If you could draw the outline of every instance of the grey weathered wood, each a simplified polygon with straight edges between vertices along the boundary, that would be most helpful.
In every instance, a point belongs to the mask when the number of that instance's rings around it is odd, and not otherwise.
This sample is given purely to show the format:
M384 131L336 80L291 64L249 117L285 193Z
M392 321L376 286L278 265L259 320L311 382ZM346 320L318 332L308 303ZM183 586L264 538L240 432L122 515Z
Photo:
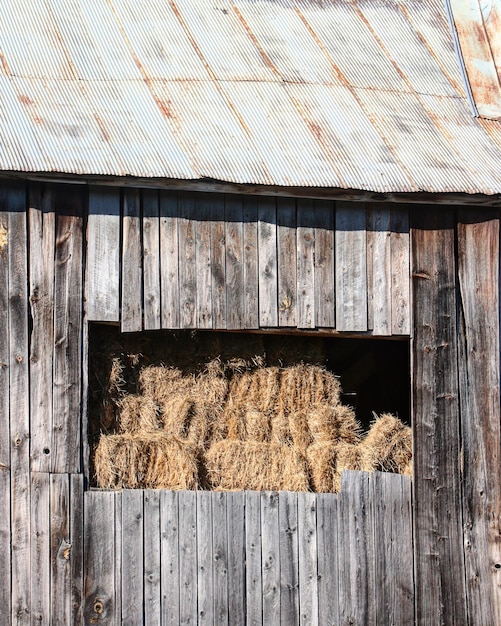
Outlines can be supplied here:
M318 622L324 626L337 626L339 622L339 599L338 580L340 575L344 576L344 571L339 572L339 558L340 544L344 538L338 536L338 496L334 494L319 493L316 497L317 501L317 542L318 564Z
M115 626L121 626L122 620L122 539L123 533L122 508L122 491L116 491L114 501L115 523L115 540L114 544L115 554L115 564L114 587L115 591L114 604L114 619L109 622Z
M270 198L263 198L258 200L258 257L259 279L259 326L264 327L278 327L278 293L277 270L277 239L276 206L275 200Z
M50 479L50 553L51 583L50 590L51 622L54 626L70 624L71 619L71 569L70 565L71 545L69 517L70 513L69 506L69 476L64 474L51 474Z
M413 577L411 498L411 485L409 477L389 473L373 472L369 476L372 522L374 533L374 550L375 584L373 598L375 624L412 624L414 620L414 600Z
M338 202L336 208L336 254L335 261L336 283L336 328L340 331L367 331L367 266L366 243L366 210L365 205L345 202Z
M83 476L88 482L91 472L90 463L91 445L88 437L85 433L89 433L89 413L88 409L89 399L89 332L89 325L84 311L84 316L82 322L82 373L81 380L82 390L81 413L81 425L83 436L81 442L82 466Z
M296 327L297 311L297 244L296 235L297 231L296 212L296 200L291 198L279 198L277 202L277 243L278 287L278 322L280 326L289 327Z
M391 329L393 335L410 335L410 248L409 225L409 208L404 206L396 206L391 208L391 305Z
M262 492L261 497L261 522L262 544L262 584L263 606L263 624L276 625L280 624L280 552L279 521L278 508L279 496L278 492Z
M68 186L57 187L53 194L53 207L56 213L56 236L54 294L54 349L52 443L52 471L59 473L79 473L81 468L80 448L81 438L80 428L75 428L75 422L80 422L81 410L81 378L82 374L81 353L82 327L83 245L83 197Z
M144 620L145 626L158 626L161 622L161 591L160 582L161 560L160 525L160 498L159 491L149 490L144 491Z
M144 524L143 495L143 490L123 490L122 495L122 618L122 623L132 626L143 623L144 607L144 588L143 584L144 570L144 558L143 535Z
M227 516L228 538L227 546L228 562L228 623L232 626L236 626L242 623L242 616L246 616L246 604L245 600L246 594L245 531L245 492L230 492L226 494L227 506Z
M243 202L241 196L226 196L225 201L225 208L226 230L225 236L226 244L226 288L227 322L227 329L242 329L244 322L244 294L245 290L244 277L244 259Z
M411 229L414 343L412 370L412 408L414 449L414 551L416 582L416 620L423 624L466 624L463 542L461 504L457 345L454 234L454 213L444 208L440 212L431 207L420 207L412 213Z
M257 199L243 196L243 232L244 242L243 265L244 294L243 315L243 326L247 329L257 329L259 326L259 303L258 286L259 282L258 253L258 238L257 225L258 221L257 208Z
M314 328L316 319L315 310L315 291L314 287L315 279L315 220L313 200L297 200L297 327L302 328Z
M142 331L142 306L143 300L142 293L143 289L142 276L142 256L140 214L140 197L139 190L125 190L123 197L122 234L121 299L121 328L122 332Z
M85 626L91 626L99 622L116 626L120 623L120 616L117 612L115 601L115 492L89 491L84 494L84 594L83 622Z
M222 492L212 492L212 510L213 522L212 526L213 552L213 577L214 599L214 617L215 623L223 625L228 623L228 569L227 516L227 504L226 493Z
M211 266L211 228L212 200L210 194L197 194L195 202L195 216L196 274L196 282L197 286L196 290L197 324L197 328L212 328L213 322L212 289Z
M24 186L10 186L3 189L9 211L7 232L9 259L9 353L10 425L11 509L11 566L12 598L11 617L13 625L30 624L31 599L29 583L31 567L30 562L30 517L29 436L29 387L28 364L28 316L26 195Z
M224 212L224 199L222 195L217 194L213 196L212 207L211 238L212 303L213 301L213 327L217 329L225 329L227 325L226 273L226 254Z
M30 559L32 566L30 582L32 603L31 608L31 624L49 624L51 617L51 596L50 592L51 570L50 549L51 545L50 536L51 523L50 518L50 477L48 473L31 473L30 507L31 525L31 555ZM10 537L6 540L10 545ZM8 566L10 571L10 562Z
M317 567L317 542L316 509L316 494L308 493L298 493L298 548L299 562L299 586L300 624L309 625L318 625L318 590Z
M83 526L84 478L82 474L78 474L69 476L70 482L70 538L71 548L70 552L71 606L71 618L70 623L75 626L80 626L82 622L83 584L83 569L84 565L83 544Z
M280 492L278 512L279 516L279 531L280 543L279 547L280 561L280 614L281 624L286 624L293 626L299 623L299 565L298 542L298 494L291 492Z
M120 317L120 189L111 187L93 186L89 188L89 197L87 226L86 289L87 299L86 306L87 316L90 321L117 322Z
M374 589L373 548L372 533L369 525L370 517L368 491L369 493L368 473L345 471L342 476L341 490L339 504L340 517L338 531L338 541L340 549L339 574L340 624L374 624L374 603L370 602L369 590Z
M179 513L178 492L168 491L162 491L160 495L161 554L162 626L178 626L180 619L180 591L179 526Z
M29 196L29 232L30 260L29 275L32 328L30 347L30 461L32 471L47 472L51 471L52 429L52 389L54 318L54 261L55 239L55 215L50 206L50 196L42 196L40 186L31 186Z
M246 568L246 617L248 626L261 626L263 622L262 563L262 541L261 518L261 496L260 492L253 492L249 491L245 493L245 514Z
M11 527L10 523L11 519L10 510L10 470L0 467L0 571L4 572L0 579L0 610L2 615L11 616Z
M179 317L180 313L179 306L179 275L178 270L179 266L178 245L178 200L176 192L160 192L160 260L161 274L160 278L161 286L161 328L179 328Z
M390 335L392 330L392 287L391 258L391 212L389 208L374 203L368 206L367 219L367 260L368 278L368 306L369 326L375 335L383 336Z
M143 248L143 278L144 292L143 296L144 324L145 330L161 329L161 301L160 278L160 236L159 203L158 192L151 190L142 190L143 214L142 218L143 222L142 232Z
M196 264L196 232L195 211L195 194L185 194L179 197L178 212L178 238L179 254L178 259L180 322L180 328L195 328L197 324L197 287Z
M501 453L500 414L500 383L499 292L500 284L499 261L499 212L484 210L471 214L461 209L458 218L458 269L460 308L460 378L461 435L463 458L463 516L468 616L471 624L501 624L501 539L500 526L501 496L500 458Z
M316 326L320 328L335 328L335 233L334 226L335 210L333 202L315 201L314 205L315 235L315 278L314 282Z
M8 284L9 262L8 233L8 194L4 188L0 187L0 431L2 435L0 439L0 470L10 467L10 434L9 411L9 294ZM9 605L10 603L10 591L9 593Z
M180 492L179 505L179 599L180 612L179 625L197 624L197 562L196 558L197 550L196 492Z
M214 624L213 554L212 493L208 491L199 491L196 496L197 500L197 571L198 597L198 624Z

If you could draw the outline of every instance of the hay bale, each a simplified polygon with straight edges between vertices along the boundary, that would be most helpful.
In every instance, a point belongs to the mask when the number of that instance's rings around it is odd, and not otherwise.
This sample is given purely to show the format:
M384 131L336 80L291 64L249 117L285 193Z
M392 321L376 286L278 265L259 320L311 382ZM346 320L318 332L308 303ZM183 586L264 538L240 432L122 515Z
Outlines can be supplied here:
M366 471L384 471L398 473L412 474L412 433L411 428L407 426L398 418L390 414L383 414L374 421L367 435L361 445L362 451L362 469Z
M337 406L340 402L341 387L338 378L323 367L301 363L282 369L279 403L279 411L288 414L295 412L309 412L318 406L325 405Z
M100 488L111 488L115 489L130 488L191 489L198 488L198 460L196 448L162 433L152 434L146 436L129 434L111 435L102 435L95 452L94 464L97 483Z
M138 388L141 394L150 398L159 405L167 402L173 393L187 387L187 377L183 376L183 372L177 368L158 365L160 366L149 366L142 368L139 374L138 381Z
M231 440L217 442L211 446L205 455L205 467L211 488L219 490L271 490L308 491L309 483L306 462L304 457L296 448L272 444Z
M344 470L363 470L362 452L361 445L342 442L335 445L336 467L336 471L334 475L333 487L333 491L338 492L341 488L341 475Z
M136 433L148 433L158 431L160 427L158 407L150 397L134 395L130 394L123 397L118 403L119 412L118 423L120 433L127 433L131 434Z
M343 442L353 444L360 442L360 426L356 419L354 411L350 407L339 404L334 406L327 404L323 404L315 407L309 414L308 419L308 423L312 438L312 440L319 443L324 442Z
M336 461L336 443L320 441L314 443L308 447L306 454L309 467L313 491L330 493L334 491L337 478Z

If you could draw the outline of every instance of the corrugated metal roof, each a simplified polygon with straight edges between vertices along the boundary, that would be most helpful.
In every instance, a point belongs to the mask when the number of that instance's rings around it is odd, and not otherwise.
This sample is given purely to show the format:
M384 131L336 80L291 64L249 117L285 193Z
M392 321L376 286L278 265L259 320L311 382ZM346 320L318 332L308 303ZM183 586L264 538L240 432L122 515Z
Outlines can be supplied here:
M148 0L45 0L34 3L24 0L2 0L0 19L0 171L14 171L194 180L206 178L228 182L260 185L345 188L382 192L445 192L501 194L501 124L472 118L442 0Z

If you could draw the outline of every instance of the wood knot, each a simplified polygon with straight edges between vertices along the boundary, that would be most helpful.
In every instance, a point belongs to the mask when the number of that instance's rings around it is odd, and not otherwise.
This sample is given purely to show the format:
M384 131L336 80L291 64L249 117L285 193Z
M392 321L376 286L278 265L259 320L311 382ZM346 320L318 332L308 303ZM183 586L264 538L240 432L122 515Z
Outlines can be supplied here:
M96 613L98 615L102 614L104 610L104 605L102 601L98 599L98 600L95 601L93 607L94 613Z

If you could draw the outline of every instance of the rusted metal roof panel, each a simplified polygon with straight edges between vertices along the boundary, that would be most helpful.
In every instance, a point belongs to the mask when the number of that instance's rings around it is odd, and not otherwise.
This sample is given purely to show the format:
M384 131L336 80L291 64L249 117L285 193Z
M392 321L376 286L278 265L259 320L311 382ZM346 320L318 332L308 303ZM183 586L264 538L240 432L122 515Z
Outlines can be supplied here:
M34 3L27 0L3 0L0 16L0 170L173 179L208 179L257 185L348 188L379 192L431 191L501 194L501 124L472 118L445 9L440 0L164 0L135 1L126 0L46 0ZM482 4L492 49L490 70L501 44L494 28L499 0Z

